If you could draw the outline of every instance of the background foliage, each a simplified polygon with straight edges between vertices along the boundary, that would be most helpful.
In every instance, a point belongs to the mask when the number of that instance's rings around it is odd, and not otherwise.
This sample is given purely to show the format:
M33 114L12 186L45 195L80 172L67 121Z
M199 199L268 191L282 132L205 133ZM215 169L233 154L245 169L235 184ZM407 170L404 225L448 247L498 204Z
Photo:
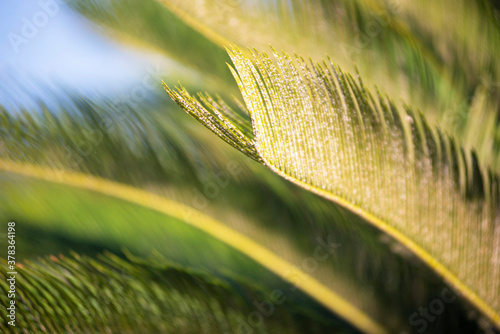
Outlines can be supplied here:
M500 48L500 20L494 1L445 1L365 0L347 1L145 0L77 0L65 3L50 0L52 11L34 3L22 12L8 4L0 11L5 18L0 28L7 38L1 45L0 122L0 216L4 222L16 221L18 332L183 332L187 333L366 332L493 332L499 329L498 298L499 270L480 263L488 257L498 260L498 186L485 187L484 179L496 180L500 161L500 70L497 53ZM358 74L372 96L387 94L395 110L411 110L412 119L444 137L466 156L459 167L447 162L452 174L457 171L458 187L428 181L441 196L427 206L417 192L382 206L373 203L372 210L397 222L398 206L418 205L416 219L404 219L403 234L433 249L432 258L439 262L444 253L454 258L453 270L464 281L490 281L498 290L482 288L479 294L496 313L489 314L408 247L385 230L373 226L366 217L297 186L259 164L264 159L255 148L256 136L243 97L226 64L232 62L224 46L250 47L268 51L270 43L276 49L322 62L327 54L345 73ZM232 124L242 132L236 143L252 160L227 145L179 109L162 89L161 79L172 88L179 80L189 92L203 91L223 99L228 106L211 103L228 118L221 130ZM484 228L471 208L469 219L456 214L454 219L434 219L446 225L451 234L442 233L442 229L427 230L436 214L431 205L440 200L449 205L448 193L457 200L490 197L493 220ZM358 179L358 185L344 183L347 192L367 188L378 199L391 198L397 184L386 179L388 187L376 188L367 177ZM441 297L444 288L458 298L428 321L419 311ZM64 27L89 50L81 59L67 49L60 28ZM449 238L480 241L473 253L457 247L441 253ZM25 20L32 23L40 10L50 19L28 38L23 35ZM330 298L332 309L312 293L318 285L347 305ZM28 41L15 47L9 38L13 32ZM283 291L284 303L272 302L273 291ZM5 332L13 331L2 312L0 327ZM2 265L0 286L6 291L6 266ZM480 228L492 239L481 244ZM352 85L354 99L365 95ZM83 38L80 30L90 31L93 38ZM215 124L219 115L215 116L204 123ZM7 305L6 293L2 293L1 305ZM319 175L313 166L307 170L314 176ZM8 249L3 234L0 248ZM264 312L255 305L266 301ZM80 24L75 29L67 20ZM355 196L347 200L358 203Z

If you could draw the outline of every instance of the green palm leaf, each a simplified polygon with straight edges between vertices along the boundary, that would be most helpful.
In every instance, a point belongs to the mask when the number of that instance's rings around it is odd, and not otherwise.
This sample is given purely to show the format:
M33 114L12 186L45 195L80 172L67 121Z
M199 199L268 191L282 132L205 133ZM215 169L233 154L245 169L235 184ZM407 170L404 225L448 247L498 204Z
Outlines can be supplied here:
M92 20L107 28L107 32L116 38L132 45L139 45L144 49L153 48L157 51L187 67L196 71L198 79L202 81L213 91L229 93L236 90L227 69L223 65L225 61L230 61L222 46L211 38L200 33L193 27L182 20L178 15L154 0L148 0L139 2L127 0L114 0L105 2L99 1L80 0L69 4L73 8ZM200 55L200 50L203 50L203 56Z
M171 260L218 275L229 275L233 277L243 277L262 286L277 287L287 296L288 292L303 291L363 331L376 333L385 332L379 325L357 308L303 270L298 268L278 254L240 233L236 230L186 206L138 189L85 175L0 161L0 170L4 171L2 185L5 198L0 209L3 216L21 218L27 226L32 225L72 238L76 237L117 250L124 245L143 257L157 252ZM308 304L307 298L295 296L291 299L301 298L302 307ZM296 288L291 289L280 283L282 279ZM128 201L129 205L123 205L122 201ZM289 254L292 250L280 250ZM30 189L29 195L24 189Z
M357 83L333 64L307 62L298 56L294 61L287 55L278 55L275 51L275 63L264 54L253 52L254 62L243 55L239 49L233 48L229 52L236 69L231 69L241 91L251 117L255 138L240 139L244 132L223 116L225 107L201 95L201 104L180 87L177 93L165 86L171 98L192 115L230 144L245 153L241 146L252 142L256 153L248 153L255 160L259 160L281 176L352 211L399 241L441 276L493 322L500 327L500 277L499 262L500 226L498 222L499 185L497 177L479 168L474 155L460 148L447 137L428 125L421 115L410 110L403 111L395 107L391 101L381 97L374 99L361 82Z
M421 1L417 4L412 2L377 0L335 1L291 1L287 0L269 1L236 1L208 2L163 0L163 4L169 9L177 12L187 22L194 22L193 27L206 36L218 35L218 42L228 46L227 40L240 47L255 47L261 50L271 44L280 49L309 56L318 61L327 53L345 70L352 73L356 66L368 86L376 85L393 97L397 96L405 100L416 110L422 110L431 124L438 122L443 131L456 137L461 145L475 149L482 164L494 170L498 169L499 154L498 141L469 135L483 131L485 125L478 126L474 120L478 114L485 118L495 118L500 104L498 85L500 78L500 66L494 51L500 43L500 32L491 5L484 1L473 2L467 1L451 2ZM493 138L499 138L497 122L493 120L490 132L494 133ZM480 110L474 109L475 101L488 101Z
M17 269L16 285L18 297L15 307L17 311L16 328L6 324L11 320L3 311L0 329L5 333L41 332L64 333L135 333L139 332L156 333L230 333L249 331L258 322L259 333L274 333L278 332L301 333L306 330L311 333L338 332L351 332L350 328L318 318L295 308L281 296L267 317L257 317L254 323L249 324L250 315L255 312L253 302L267 300L270 293L236 281L224 281L202 273L182 269L171 265L167 266L144 261L126 260L108 253L96 259L75 255L71 258L60 256L37 260ZM10 288L6 279L10 277L3 264L0 270L0 287L2 304L9 305L8 292Z
M332 209L327 201L320 201L252 163L249 159L240 161L221 148L208 145L217 137L208 137L196 127L185 127L186 115L168 113L162 118L149 109L142 113L132 108L125 113L106 101L99 105L77 97L73 104L79 108L50 110L42 105L40 114L25 112L13 115L4 109L0 120L7 131L2 132L2 165L6 172L2 173L0 215L23 222L23 243L21 259L68 248L91 254L107 249L118 253L123 246L141 256L148 256L153 250L171 260L220 275L220 267L234 275L249 277L263 285L282 287L282 283L275 283L277 277L284 277L290 284L301 283L296 290L314 295L332 311L351 321L355 326L371 331L384 326L389 331L408 327L405 317L419 307L419 298L398 299L393 291L411 295L414 283L422 287L421 297L430 298L444 288L424 274L410 275L415 269L415 265L390 252L391 245L372 242L381 237L379 233L350 224L354 218L341 211ZM247 256L234 256L239 253L219 240L220 236L205 238L190 225L190 217L180 216L182 223L167 214L152 214L150 209L130 202L110 198L108 191L115 188L97 180L92 176L119 181L120 186L131 185L145 206L151 196L174 200L174 207L194 207L216 220L224 227L246 236L268 252L288 263L289 270L282 270L267 260L268 270L278 275L265 275L247 260L260 253L252 247L246 249ZM332 256L320 261L310 257L317 253L318 239L327 244L332 236L343 244ZM87 193L71 184L71 171L80 171L76 179L100 186ZM219 184L220 196L199 197L205 186ZM81 152L80 143L85 143L92 148L91 152ZM241 170L233 176L229 166L232 162ZM189 185L200 189L193 192L182 189ZM461 315L465 310L448 308ZM48 243L38 236L49 237L52 242ZM455 319L443 326L455 326ZM311 273L311 263L319 267ZM117 195L122 196L128 191L117 191ZM242 177L241 183L230 177ZM250 134L251 130L243 128L243 133ZM221 185L221 172L226 181ZM169 210L170 205L163 205L163 210ZM45 181L40 183L40 174Z
M180 175L185 185L191 175L199 177L205 185L218 181L199 172L185 174L186 167L195 166L197 141L208 141L198 129L183 128L191 137L181 141L172 136L179 130L166 132L169 128L154 126L146 117L114 117L114 109L93 108L85 103L80 103L84 107L80 112L59 110L56 115L46 114L17 117L6 113L3 119L7 131L2 138L4 161L2 159L0 215L22 222L19 257L23 259L56 251L67 252L67 248L93 254L106 249L117 253L123 247L144 258L155 252L170 260L218 275L244 276L262 285L283 289L283 282L278 277L285 278L285 285L297 285L294 291L314 295L331 310L350 320L354 326L370 332L381 326L389 331L408 328L405 318L420 306L419 298L399 299L394 291L411 296L415 284L421 286L420 298L430 298L444 288L425 273L415 274L415 265L390 252L391 244L374 243L380 237L379 233L351 224L354 217L332 208L327 201L323 202L259 168L246 170L248 161L230 161L242 170L236 175L244 178L244 182L230 181L216 198L210 197L210 207L203 208L204 212L217 220L221 227L246 236L259 246L246 248L243 255L220 239L219 228L211 238L191 225L190 206L200 209L197 193L183 192L173 176ZM187 159L169 159L168 169L152 167L174 148L164 143L154 151L136 155L136 148L156 137L171 141L186 151ZM327 259L315 259L319 239L328 244L331 236L342 245ZM98 143L92 142L94 153L79 157L76 143L89 141L88 132L101 139ZM116 128L108 138L108 132L98 124L109 116ZM128 126L130 118L138 125L150 129L146 137ZM275 257L288 263L288 270L274 264ZM153 198L159 198L161 213L151 207ZM266 262L267 269L251 260L255 255ZM130 191L126 184L133 185L131 202L122 197ZM309 305L308 298L295 298L296 304ZM367 317L379 325L372 326L359 321ZM121 184L95 178L91 175L119 180ZM462 314L464 309L448 307L448 311ZM37 139L19 141L18 137L30 138L36 132ZM272 257L258 255L262 248ZM230 169L223 169L225 177L229 178ZM126 136L131 132L138 134L134 139ZM246 216L235 214L234 209L241 210ZM455 326L455 319L443 326ZM182 126L182 117L173 119ZM82 171L76 174L70 169Z
M395 186L385 185L406 175L404 186L413 185L409 180L429 181L417 171L430 171L438 180L431 199L448 192L457 195L455 203L473 202L483 214L495 196L496 178L481 177L474 156L462 153L455 144L412 113L410 122L390 103L371 112L367 106L383 104L365 94L364 88L340 73L341 80L324 79L335 83L330 98L344 88L348 109L362 114L351 113L351 128L337 119L342 154L338 178L348 184L330 188L316 177L315 165L299 165L301 160L322 151L315 148L312 153L282 143L286 140L300 142L304 135L287 135L285 129L267 137L254 132L241 103L205 96L203 103L214 106L209 113L195 100L177 101L225 140L250 157L298 180L312 193L289 183L257 164L217 144L215 136L208 136L181 114L164 111L162 99L140 107L116 106L104 99L90 102L70 93L41 108L41 112L0 110L0 215L22 222L20 255L23 259L70 248L89 255L107 249L117 253L124 247L142 258L154 253L185 268L195 268L225 282L241 281L242 276L256 284L289 291L290 303L306 312L305 328L296 322L278 328L271 324L270 331L308 330L313 318L339 323L338 316L365 332L412 330L407 317L445 288L448 282L467 299L449 305L433 329L453 332L477 330L482 316L469 318L478 307L488 317L491 306L475 288L477 272L487 273L492 268L468 258L470 281L464 283L449 277L448 248L442 254L437 265L423 266L384 231L388 232L426 260L427 243L440 242L436 230L422 231L422 239L399 235L392 219L399 219L392 206L364 200L388 191L384 204L410 201ZM285 1L293 6L291 20L286 6L280 7L278 30L268 29L269 8L286 2L261 2L255 11L241 12L237 7L244 2L235 2L229 30L211 30L209 17L196 17L185 4L168 1L166 7L154 2L114 1L103 2L78 1L71 6L114 31L112 35L129 44L158 48L190 70L180 72L189 89L205 89L226 97L236 89L223 62L230 60L222 47L227 37L243 45L252 45L247 36L267 45L270 41L288 49L297 47L305 54L323 55L326 51L340 61L330 34L344 35L344 43L356 37L356 29L371 21L371 14L383 1L359 1L355 3ZM415 12L409 5L408 15L388 26L389 31L356 59L372 59L359 67L364 78L371 83L383 81L383 89L406 98L405 79L412 86L411 106L425 106L426 115L440 115L444 101L463 101L469 91L476 91L470 113L479 119L495 120L495 100L484 87L477 87L477 75L489 67L488 60L475 61L482 53L462 54L484 40L467 41L448 52L457 60L442 62L439 46L424 50L431 40L425 33L414 42L405 20ZM47 316L43 325L51 329L63 326L53 314L62 315L67 327L84 323L83 330L106 329L102 317L85 318L93 310L73 312L79 320L68 320L70 302L57 305L44 289L55 281L42 270L24 288L33 292L33 308ZM197 295L187 301L165 294L181 307L191 307L192 325L174 318L184 331L201 331L199 316L214 332L231 327L231 319L224 319L199 305L207 305L205 296ZM479 122L470 122L461 141L476 146L483 162L496 147L489 139L497 132L493 121L481 138L472 135L475 128L485 129ZM113 330L136 330L140 320L130 319L132 310L143 313L149 309L144 303L122 313L119 306L122 296L114 296ZM319 68L281 79L282 89L290 81L303 78L305 87L320 87L323 70ZM316 259L318 240L331 240L342 243L325 261ZM253 81L255 97L247 97L247 101L267 104L266 97L280 94ZM343 12L354 24L347 28L342 20L324 23L329 14ZM221 172L226 181L228 161L242 168L221 187ZM390 154L403 156L410 174L398 174L399 158L385 159ZM201 207L198 193L215 184L218 195L204 197ZM415 220L440 211L433 206L431 212L420 202L414 204L423 208ZM292 94L276 101L296 111ZM496 243L495 229L485 244L480 252L491 254L491 240ZM248 290L249 283L225 290L229 304L236 289ZM324 101L315 89L307 90L313 105ZM354 213L313 194L324 190L325 197L340 202ZM446 282L428 270L444 267ZM272 139L288 150L282 154L274 152ZM481 27L479 35L494 42L496 37ZM124 271L150 272L134 263ZM453 228L452 235L474 229L475 220L466 229ZM312 118L304 128L302 123L297 128L305 132L318 119ZM266 87L274 78L263 73L260 77ZM375 179L377 189L372 191L362 185ZM164 324L147 328L151 331L168 331ZM131 300L155 297L135 292ZM349 328L341 320L339 325L321 331ZM390 142L390 146L368 153L371 148ZM207 3L205 15L211 16L212 5ZM252 34L242 33L244 24L250 27ZM105 270L105 275L116 279L114 271ZM145 322L161 321L156 314ZM392 66L404 58L402 69ZM326 309L322 308L303 293L319 301ZM65 275L56 269L56 281ZM379 174L385 167L395 173ZM433 21L433 36L440 25ZM466 253L461 249L457 256L463 259ZM297 85L296 97L304 94ZM372 66L374 58L383 67ZM303 156L296 160L295 148ZM155 279L140 281L145 286ZM493 224L485 218L487 230ZM446 39L454 42L455 32ZM458 80L449 80L456 71ZM42 237L53 238L49 245ZM120 114L125 107L132 113ZM460 236L453 246L464 241ZM402 46L404 57L396 50ZM372 222L380 231L365 223ZM473 265L482 266L476 273ZM77 277L87 283L88 277Z

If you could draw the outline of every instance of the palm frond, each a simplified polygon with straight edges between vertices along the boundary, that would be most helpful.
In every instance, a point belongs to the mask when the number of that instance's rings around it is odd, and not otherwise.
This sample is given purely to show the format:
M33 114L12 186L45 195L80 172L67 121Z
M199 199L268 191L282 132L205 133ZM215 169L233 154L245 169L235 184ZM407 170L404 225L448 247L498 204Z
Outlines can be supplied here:
M10 217L22 217L26 224L33 223L48 230L93 241L99 244L107 243L107 247L112 250L125 245L142 256L150 256L153 250L187 266L203 269L218 275L230 275L236 277L243 277L260 285L274 286L283 290L285 294L305 293L354 326L366 332L380 333L387 332L361 309L303 270L295 266L281 255L255 241L234 229L198 211L162 197L124 185L80 174L57 171L0 161L0 169L7 173L3 175L2 186L8 199L0 207L1 214ZM283 283L292 284L295 288L287 288ZM144 221L148 221L138 229L136 225ZM29 195L22 190L30 188ZM79 191L72 190L75 186Z
M89 333L93 332L106 333L161 333L232 333L257 329L261 333L301 333L305 331L316 333L339 331L346 333L356 332L341 322L326 321L303 312L282 298L273 306L272 311L266 317L262 316L252 323L250 315L256 310L253 303L268 300L269 291L263 291L236 281L227 282L206 274L187 270L173 266L161 266L146 262L129 261L107 252L96 259L85 256L59 257L52 256L27 263L17 268L16 283L17 291L15 308L17 312L16 326L9 326L10 319L3 312L0 328L4 333L42 332ZM10 275L5 271L6 265L2 264L0 271L1 304L6 308L11 305L8 296L9 287L6 280Z
M204 27L197 30L206 34L217 34L242 47L255 47L261 50L270 44L287 51L294 51L317 60L322 59L325 53L331 56L339 66L352 73L357 67L368 86L377 85L391 96L399 96L416 110L422 110L431 124L439 123L442 130L458 139L461 145L476 149L481 163L494 170L498 170L499 144L491 145L487 142L470 141L465 133L481 131L478 127L472 127L470 111L474 94L483 89L488 89L487 99L491 102L480 112L486 117L494 117L498 112L500 96L497 84L500 79L499 64L495 52L500 42L500 31L496 25L491 7L483 1L476 2L462 1L458 3L425 1L415 4L410 2L377 0L332 1L237 1L210 2L199 0L186 1L162 0L168 9L179 8L181 17L193 18Z
M479 167L474 154L461 148L437 129L429 126L423 117L408 107L403 111L386 98L379 95L376 100L362 84L343 72L329 61L319 64L275 53L275 63L266 55L253 51L254 63L233 47L229 52L235 66L233 74L239 86L252 120L255 148L264 164L283 177L352 211L399 241L439 274L493 322L500 326L500 277L499 262L500 226L498 222L499 188L498 177ZM216 116L224 111L205 101L205 108L198 108L197 113L186 110L211 128L223 125L225 121ZM180 88L177 92L167 88L168 95L182 107L199 105L197 101Z
M107 249L116 252L125 247L144 257L154 250L171 260L222 275L220 268L238 276L252 277L256 281L282 288L282 283L274 283L276 276L264 274L239 257L228 259L226 254L234 254L234 250L220 244L209 252L204 248L193 248L192 244L209 246L212 242L181 223L143 208L96 194L91 195L69 186L62 176L69 171L77 171L90 179L95 176L120 182L201 210L222 224L248 237L297 268L304 268L304 260L315 253L319 240L329 240L332 236L343 245L327 260L318 262L318 270L308 274L322 285L390 331L406 329L408 325L405 320L426 298L430 298L444 288L443 284L413 262L401 258L400 254L391 252L393 242L376 243L382 236L366 226L352 223L356 218L333 208L328 201L320 199L290 184L234 152L228 151L229 147L213 145L216 138L190 125L188 117L173 111L167 104L167 110L160 110L156 101L146 108L117 105L108 100L92 101L75 96L69 92L66 98L54 97L57 107L41 105L38 111L20 111L2 110L1 156L15 166L14 171L21 170L28 164L36 166L41 173L53 176L50 183L35 182L32 177L20 177L10 172L2 174L0 214L23 222L23 238L22 259L42 253L47 254L56 249L65 252L64 246L91 254ZM227 106L218 97L210 102L219 104L227 116L226 125L234 121L240 131L239 138L249 137L245 147L251 148L253 137L251 127L238 117L244 107L235 102ZM440 324L443 329L474 328L476 320L458 316ZM457 303L457 307L447 307L449 314L467 314L468 307ZM205 186L217 186L218 196L207 195ZM415 283L422 287L417 297L414 291ZM136 222L152 224L145 230ZM396 295L412 295L407 299L399 299ZM231 171L230 164L237 167L236 174Z
M182 20L178 15L154 0L148 0L139 2L127 0L95 1L84 0L70 3L70 6L93 21L107 28L108 33L130 45L142 45L156 50L201 74L200 79L210 83L209 86L211 91L229 95L237 91L224 64L229 59L222 46L210 39Z

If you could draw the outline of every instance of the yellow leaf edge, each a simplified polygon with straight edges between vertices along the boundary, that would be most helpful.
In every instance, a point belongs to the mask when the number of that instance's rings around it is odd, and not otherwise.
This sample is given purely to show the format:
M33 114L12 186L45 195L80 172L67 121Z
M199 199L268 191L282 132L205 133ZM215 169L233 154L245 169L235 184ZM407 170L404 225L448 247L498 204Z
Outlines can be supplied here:
M296 179L275 167L271 164L261 155L265 165L278 175L291 182L303 188L329 200L343 207L357 215L383 232L386 233L404 246L441 276L445 281L468 301L479 309L496 327L500 329L500 315L486 303L474 292L470 289L455 275L425 250L402 233L379 218L359 207L340 197L304 182Z
M65 185L96 192L145 207L181 220L238 250L286 281L298 287L305 293L361 331L367 333L388 333L388 331L366 314L332 291L318 281L256 242L210 217L205 215L198 211L182 204L131 186L76 172L52 170L27 164L16 163L0 159L0 171L7 172L41 180ZM294 272L293 281L287 273ZM188 215L189 220L185 220Z

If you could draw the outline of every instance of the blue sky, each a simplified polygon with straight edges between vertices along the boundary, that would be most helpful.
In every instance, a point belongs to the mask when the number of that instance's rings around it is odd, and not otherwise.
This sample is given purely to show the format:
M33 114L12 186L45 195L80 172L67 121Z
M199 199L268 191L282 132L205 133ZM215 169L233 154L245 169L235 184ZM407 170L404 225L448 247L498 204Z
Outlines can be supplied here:
M21 1L0 1L0 103L9 108L28 107L37 100L47 99L43 88L52 87L78 91L81 96L91 97L101 93L107 96L118 94L143 78L146 69L164 67L168 60L160 55L128 48L108 38L93 24L72 10L59 0L25 0Z

